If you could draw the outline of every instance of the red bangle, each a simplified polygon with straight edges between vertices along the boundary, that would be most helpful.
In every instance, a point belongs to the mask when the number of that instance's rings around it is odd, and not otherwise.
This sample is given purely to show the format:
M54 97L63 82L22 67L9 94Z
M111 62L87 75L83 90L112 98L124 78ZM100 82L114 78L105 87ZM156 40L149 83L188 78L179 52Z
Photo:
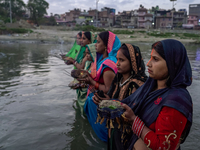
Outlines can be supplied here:
M97 81L95 84L95 89L99 89L99 83Z
M139 137L140 137L143 129L145 125L144 124L137 115L135 119L134 120L134 121L132 125L132 129L135 134Z

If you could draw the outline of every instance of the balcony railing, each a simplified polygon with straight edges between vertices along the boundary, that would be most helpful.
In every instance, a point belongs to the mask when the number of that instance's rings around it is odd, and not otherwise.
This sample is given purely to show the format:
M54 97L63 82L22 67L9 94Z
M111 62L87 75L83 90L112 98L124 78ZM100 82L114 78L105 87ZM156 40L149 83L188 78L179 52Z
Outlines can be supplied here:
M193 19L190 18L186 20L191 21L197 21L197 18L193 18Z
M138 14L138 16L144 16L146 14Z
M131 19L123 19L123 18L120 20L125 21L131 21Z
M184 16L174 16L174 18L184 18Z

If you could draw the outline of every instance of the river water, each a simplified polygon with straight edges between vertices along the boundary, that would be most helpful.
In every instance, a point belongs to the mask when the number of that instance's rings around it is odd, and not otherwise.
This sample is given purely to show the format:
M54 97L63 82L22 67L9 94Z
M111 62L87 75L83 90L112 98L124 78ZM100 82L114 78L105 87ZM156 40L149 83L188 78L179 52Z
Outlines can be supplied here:
M73 69L73 66L66 66L57 56L62 52L67 52L72 45L53 44L19 43L0 43L0 150L62 150L66 149L77 150L102 150L106 149L106 143L100 141L97 137L86 119L80 115L80 112L75 103L76 95L75 91L71 89L67 85L73 79L66 74ZM200 113L200 105L199 101L200 93L200 46L192 44L185 44L191 64L193 73L193 83L188 89L193 99L194 109L193 125L190 133L186 141L182 146L182 150L189 150L200 149L200 121L199 117ZM141 50L145 63L148 61L150 52L151 43L146 43L137 43Z

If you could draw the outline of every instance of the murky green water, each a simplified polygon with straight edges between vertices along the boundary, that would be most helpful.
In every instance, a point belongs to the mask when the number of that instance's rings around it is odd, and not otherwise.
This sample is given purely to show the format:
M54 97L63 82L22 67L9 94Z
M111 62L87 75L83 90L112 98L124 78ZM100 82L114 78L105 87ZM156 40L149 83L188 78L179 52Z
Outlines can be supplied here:
M79 111L74 103L74 100L77 94L66 85L73 79L66 75L66 71L70 72L73 67L65 65L62 61L54 56L60 53L60 50L65 51L71 47L66 45L28 44L18 44L8 43L0 45L0 149L13 150L48 150L50 149L55 150L70 149L74 150L79 149L94 150L106 149L106 143L100 141L91 128L87 120L81 116ZM199 142L200 140L200 118L199 120L200 111L199 107L200 87L200 45L185 45L187 49L193 72L193 84L188 88L193 99L194 109L193 125L189 136L186 141L182 146L182 150L192 150L200 148ZM151 43L136 43L141 49L145 62L147 62L149 58Z

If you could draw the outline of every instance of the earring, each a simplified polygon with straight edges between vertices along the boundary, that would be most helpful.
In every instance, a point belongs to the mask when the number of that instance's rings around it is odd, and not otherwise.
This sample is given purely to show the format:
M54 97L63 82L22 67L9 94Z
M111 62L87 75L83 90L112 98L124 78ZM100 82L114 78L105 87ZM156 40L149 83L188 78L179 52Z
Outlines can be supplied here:
M131 71L131 75L133 75L133 71Z
M167 78L167 82L169 80L170 76L168 76Z
M166 82L167 86L170 82L170 76L168 76Z
M107 47L105 47L105 51L107 52Z

